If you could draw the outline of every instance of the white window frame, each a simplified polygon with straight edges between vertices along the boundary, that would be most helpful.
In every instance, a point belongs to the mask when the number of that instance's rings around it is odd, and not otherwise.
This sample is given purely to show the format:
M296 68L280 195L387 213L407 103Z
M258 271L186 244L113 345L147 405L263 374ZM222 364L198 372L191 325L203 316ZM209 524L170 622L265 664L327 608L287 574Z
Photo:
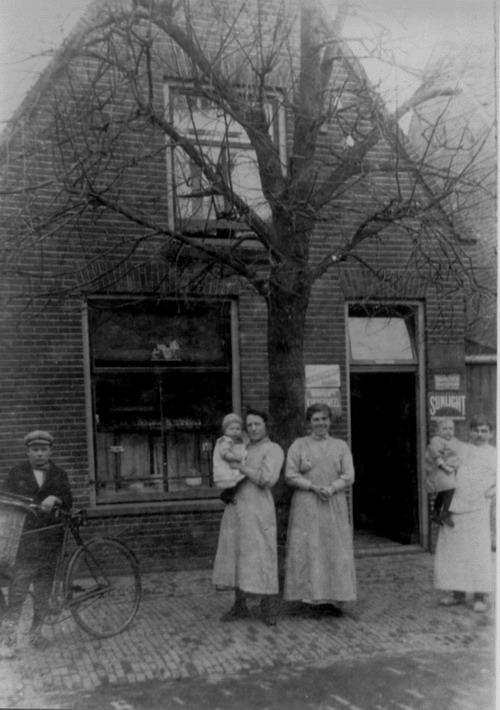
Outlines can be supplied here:
M248 155L254 170L242 174L242 190L235 186L235 191L264 219L270 219L270 208L264 197L260 183L255 152L243 127L214 105L214 119L208 117L209 108L199 122L193 123L192 114L186 119L184 127L182 120L175 125L202 150L208 153L215 164L221 159L226 171L232 159L236 168L244 164L244 155ZM175 163L189 165L189 159L181 148L176 148L172 140L167 139L166 159L168 186L168 203L169 227L173 230L180 226L195 229L218 225L243 230L249 229L243 221L228 219L217 219L216 212L224 213L224 198L220 196L208 196L188 197L192 192L192 186L188 190L176 186L176 178L180 172ZM285 175L286 171L286 116L282 102L270 95L267 110L273 112L273 139L278 144L280 160ZM174 118L174 94L189 94L197 101L209 101L201 95L197 95L192 85L166 82L164 86L165 103L168 120L172 122ZM179 194L181 200L198 200L198 205L195 210L186 210L185 215L179 214ZM259 186L251 186L256 195L252 198L245 194L245 177L258 178ZM194 165L189 168L197 172L195 189L203 190L203 177L200 170ZM243 160L234 162L235 151ZM228 176L234 177L237 173L233 168ZM186 182L192 178L188 175Z

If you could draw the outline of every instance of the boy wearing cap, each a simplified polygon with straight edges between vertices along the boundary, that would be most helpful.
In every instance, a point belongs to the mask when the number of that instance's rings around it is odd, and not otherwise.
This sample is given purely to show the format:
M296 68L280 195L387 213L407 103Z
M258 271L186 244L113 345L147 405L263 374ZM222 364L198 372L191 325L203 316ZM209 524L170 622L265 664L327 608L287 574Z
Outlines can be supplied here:
M2 649L3 655L13 655L17 627L21 612L31 584L34 592L34 607L32 625L29 635L31 643L38 647L43 647L47 643L40 630L46 613L52 587L57 558L62 540L62 527L54 527L58 522L56 512L58 506L68 511L73 503L67 473L51 461L53 438L49 432L37 430L28 434L24 439L27 450L28 460L14 467L10 470L2 487L3 492L30 498L32 502L42 509L37 515L27 515L23 532L33 533L22 536L9 589L9 603L2 629L2 636L6 642L6 649Z
M242 429L243 425L241 417L235 413L230 413L223 418L222 425L223 435L218 439L214 448L213 459L213 474L215 485L223 490L220 497L225 503L233 503L237 487L246 477L236 468L245 462L246 454L246 446L248 438Z

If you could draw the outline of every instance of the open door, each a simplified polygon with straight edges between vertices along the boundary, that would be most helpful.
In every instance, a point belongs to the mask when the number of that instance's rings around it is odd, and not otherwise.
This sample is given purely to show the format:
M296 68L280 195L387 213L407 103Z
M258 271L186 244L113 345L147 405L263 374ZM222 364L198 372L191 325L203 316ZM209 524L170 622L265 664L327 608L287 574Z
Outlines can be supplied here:
M351 372L350 379L352 448L356 474L356 479L353 492L353 512L354 534L381 537L400 544L419 544L418 478L417 473L417 414L416 372L386 371Z

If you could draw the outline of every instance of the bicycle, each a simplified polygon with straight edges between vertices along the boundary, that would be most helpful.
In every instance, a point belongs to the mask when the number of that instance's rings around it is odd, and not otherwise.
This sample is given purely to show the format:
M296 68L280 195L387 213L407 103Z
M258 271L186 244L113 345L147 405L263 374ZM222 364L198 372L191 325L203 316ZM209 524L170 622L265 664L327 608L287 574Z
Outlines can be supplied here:
M94 637L102 639L119 634L130 626L139 608L142 594L142 584L139 564L133 552L122 541L107 537L95 537L85 542L80 534L80 527L86 523L87 514L85 509L74 512L67 512L59 508L58 513L62 521L51 528L63 527L64 531L62 544L58 555L48 614L44 619L44 623L53 624L59 621L64 609L68 610L79 627ZM48 528L40 528L36 530L24 532L23 535L38 533ZM33 514L40 506L27 504ZM70 553L71 539L76 543L76 549ZM4 496L0 503L8 503Z

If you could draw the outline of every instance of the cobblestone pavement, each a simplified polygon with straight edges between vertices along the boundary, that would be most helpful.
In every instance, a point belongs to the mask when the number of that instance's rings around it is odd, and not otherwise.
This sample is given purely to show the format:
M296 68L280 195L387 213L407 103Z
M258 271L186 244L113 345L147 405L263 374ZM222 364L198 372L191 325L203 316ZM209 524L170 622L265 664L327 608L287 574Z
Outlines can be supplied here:
M216 679L205 678L149 681L133 685L106 686L91 693L52 696L50 707L77 710L169 710L173 708L187 710L494 710L494 660L488 653L469 650L411 652L395 656L383 654L368 658L361 657L333 662L329 659L310 665L276 665L270 669L229 674Z
M65 693L85 694L103 688L130 686L145 681L165 681L183 678L213 682L272 669L313 668L383 655L395 657L430 653L470 653L492 658L494 650L493 609L483 616L466 607L441 607L437 605L438 595L432 587L432 556L422 553L368 557L357 560L359 589L358 602L346 605L344 617L309 618L296 615L290 605L282 605L277 627L269 628L262 624L256 602L250 618L229 624L220 624L219 617L232 603L232 593L214 591L211 586L211 570L203 570L145 575L143 600L139 613L130 629L117 637L103 640L92 639L68 619L44 630L51 643L47 650L38 651L29 646L24 635L20 635L20 655L13 661L0 661L0 706L5 707L65 707L47 704L51 695ZM464 672L464 690L471 692Z

